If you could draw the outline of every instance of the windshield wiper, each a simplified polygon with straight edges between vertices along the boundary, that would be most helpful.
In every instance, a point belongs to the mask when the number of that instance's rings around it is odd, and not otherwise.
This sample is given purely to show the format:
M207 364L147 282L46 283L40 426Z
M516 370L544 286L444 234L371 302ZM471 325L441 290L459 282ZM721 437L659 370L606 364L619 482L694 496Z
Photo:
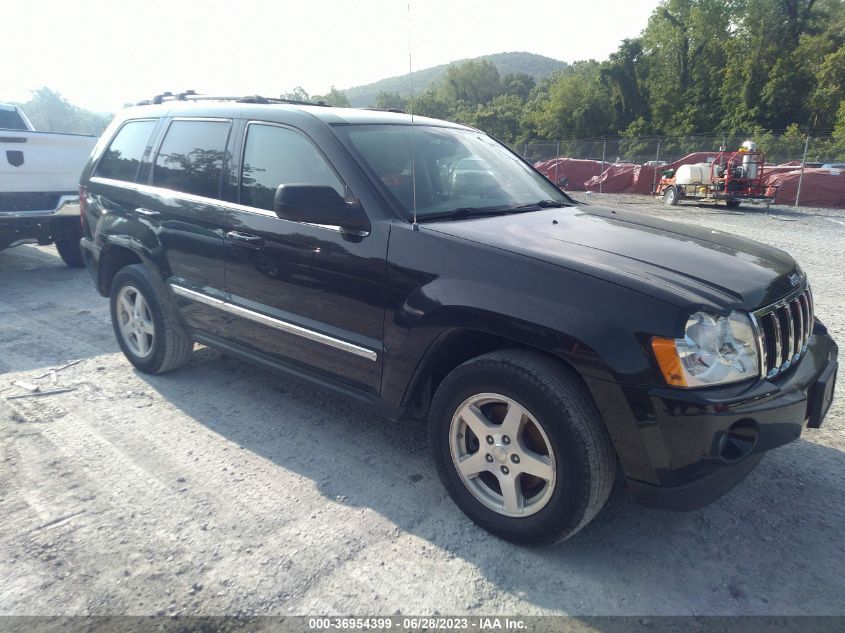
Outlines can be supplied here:
M462 207L454 209L450 211L423 215L418 216L417 221L422 222L433 221L445 219L463 219L471 217L476 217L492 215L521 213L538 210L544 208L570 206L568 204L551 200L542 200L536 203L515 206L467 207Z
M569 204L564 202L548 199L545 199L532 203L516 207L517 209L538 208L557 208L570 206Z
M499 213L515 212L515 207L502 207L494 206L492 207L484 207L480 208L474 207L462 207L451 210L451 211L420 215L417 219L418 222L423 222L442 219L462 219L474 216L492 215Z

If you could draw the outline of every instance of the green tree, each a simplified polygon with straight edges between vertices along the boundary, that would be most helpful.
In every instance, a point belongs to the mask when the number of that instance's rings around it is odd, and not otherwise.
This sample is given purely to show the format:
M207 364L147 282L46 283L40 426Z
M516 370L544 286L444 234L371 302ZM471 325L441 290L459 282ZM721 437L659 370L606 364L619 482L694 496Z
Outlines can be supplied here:
M405 110L407 106L406 100L397 92L392 92L380 91L377 96L374 107L381 109L396 109Z
M536 105L531 111L529 123L533 124L540 135L549 139L584 138L598 137L609 133L612 117L609 107L609 93L606 86L601 82L598 62L592 60L575 63L555 76L548 86L548 96L540 96Z
M336 89L334 85L326 95L318 96L313 96L313 101L322 102L329 106L340 107L350 107L349 101L344 93Z
M507 94L496 97L488 104L461 108L455 112L454 120L461 123L483 130L503 142L511 144L522 138L520 118L525 104L517 95Z
M725 127L733 131L741 131L755 124L771 129L782 129L792 122L808 120L808 112L805 107L806 96L812 91L812 74L807 67L808 57L796 54L803 37L816 27L815 0L747 0L737 18L733 36L726 46L726 71L722 91Z
M102 114L89 111L72 105L59 93L47 87L43 87L34 91L30 100L19 105L29 118L36 130L69 133L89 134L100 135L112 118L112 114Z
M601 66L600 76L610 93L610 106L613 119L611 124L615 130L620 131L626 128L637 119L643 121L645 117L649 117L648 103L644 93L641 63L643 52L642 42L638 39L625 39L621 44L618 50L610 56L609 60Z
M641 156L649 152L654 144L652 131L649 122L648 124L643 117L639 117L630 123L622 133L622 139L620 142L619 153L627 157Z
M472 60L450 66L447 70L440 89L445 99L452 102L462 101L473 106L487 103L502 93L501 82L498 71L491 62L484 60Z
M733 0L665 0L652 14L642 38L643 58L644 90L648 97L652 123L658 129L671 134L688 134L701 130L713 130L722 120L722 111L720 98L725 62L724 46L731 38L732 19L737 5Z
M457 104L453 101L448 100L437 87L433 87L422 94L409 100L408 105L408 111L413 114L435 118L444 119L452 119Z
M283 93L280 95L280 99L296 101L309 102L315 101L302 86L298 86L289 92Z
M527 101L536 84L533 76L520 72L505 75L501 79L501 88L502 94L516 96L523 101Z
M828 130L834 128L840 102L845 98L845 3L841 0L817 0L812 9L812 14L808 17L807 24L800 36L798 46L793 55L807 74L809 88L804 98L806 109L806 121L810 128ZM799 120L796 116L792 120Z

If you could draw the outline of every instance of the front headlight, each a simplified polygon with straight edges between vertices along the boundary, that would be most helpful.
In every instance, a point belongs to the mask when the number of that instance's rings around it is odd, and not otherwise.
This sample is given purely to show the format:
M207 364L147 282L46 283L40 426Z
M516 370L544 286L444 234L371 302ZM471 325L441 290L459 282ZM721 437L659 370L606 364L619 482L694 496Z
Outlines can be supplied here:
M687 320L684 338L670 339L655 337L652 341L652 347L659 366L668 384L675 386L689 387L708 386L739 381L758 375L759 365L755 331L750 318L746 313L734 311L726 317L719 317L700 312L694 314Z

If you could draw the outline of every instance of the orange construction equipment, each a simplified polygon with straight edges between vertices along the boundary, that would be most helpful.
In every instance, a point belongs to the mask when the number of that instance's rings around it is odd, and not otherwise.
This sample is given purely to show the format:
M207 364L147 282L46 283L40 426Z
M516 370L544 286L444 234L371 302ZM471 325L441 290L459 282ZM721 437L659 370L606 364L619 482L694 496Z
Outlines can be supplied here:
M666 170L655 189L654 194L662 197L667 205L676 205L680 200L689 199L714 202L724 201L726 207L737 207L744 202L769 205L774 202L776 191L764 182L765 161L763 153L757 150L756 145L753 141L746 141L738 151L734 152L723 151L706 163L691 165L684 165L675 170Z

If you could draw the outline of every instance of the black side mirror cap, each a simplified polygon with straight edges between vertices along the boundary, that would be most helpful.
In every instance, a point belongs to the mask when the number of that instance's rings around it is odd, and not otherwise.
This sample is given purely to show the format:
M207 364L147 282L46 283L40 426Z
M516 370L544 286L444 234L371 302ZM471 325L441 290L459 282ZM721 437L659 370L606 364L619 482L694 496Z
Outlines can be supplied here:
M369 222L359 204L347 202L333 187L320 185L283 184L278 186L274 198L274 211L280 218L300 222L338 226L344 229L356 232L368 232L370 228Z

